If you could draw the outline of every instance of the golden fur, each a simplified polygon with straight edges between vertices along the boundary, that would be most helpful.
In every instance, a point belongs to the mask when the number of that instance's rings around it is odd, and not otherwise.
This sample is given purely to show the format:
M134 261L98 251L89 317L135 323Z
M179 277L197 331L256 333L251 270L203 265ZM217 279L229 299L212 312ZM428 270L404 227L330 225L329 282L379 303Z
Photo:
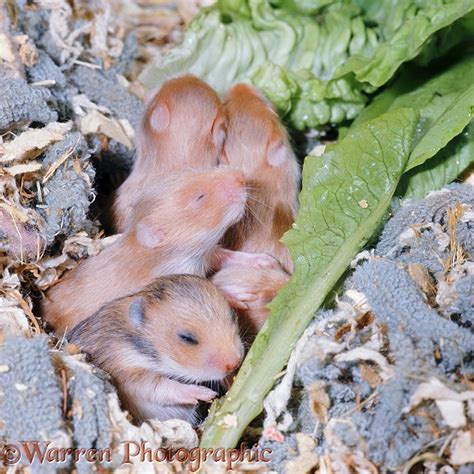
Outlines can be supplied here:
M292 226L298 209L298 194L300 178L300 170L286 133L271 105L251 86L244 84L237 84L230 89L224 101L227 117L227 132L222 161L244 171L249 193L246 213L243 219L233 226L227 233L224 240L224 246L232 250L265 253L275 258L281 266L269 272L257 266L239 267L235 266L214 278L215 282L229 298L232 304L239 308L237 299L243 294L248 295L251 282L255 284L253 289L255 304L243 311L245 320L254 322L259 329L268 313L264 306L288 278L288 274L293 272L293 263L288 250L280 241L281 237ZM245 275L244 280L238 271L243 271Z
M111 375L125 406L138 421L149 418L167 419L175 416L192 421L194 405L200 400L211 400L216 394L211 390L193 383L214 380L220 380L236 369L242 359L243 351L235 318L224 298L210 282L200 277L189 275L173 275L158 278L137 293L117 299L105 305L97 312L77 325L70 333L69 339L89 355L93 363L105 370ZM181 339L183 333L192 335L196 342L191 344Z
M41 304L42 317L59 336L96 311L106 302L140 290L158 276L176 273L190 273L204 276L209 267L208 263L216 245L228 227L239 220L243 213L246 197L245 184L241 173L221 167L210 171L189 171L165 177L160 186L139 196L131 223L123 235L97 255L89 258L82 262L49 290Z
M190 75L168 80L157 92L151 94L137 134L136 143L136 159L132 172L117 192L114 207L114 224L117 232L122 232L130 216L131 208L137 190L157 186L164 174L189 169L201 169L217 166L225 135L225 114L220 100L216 92L201 80Z

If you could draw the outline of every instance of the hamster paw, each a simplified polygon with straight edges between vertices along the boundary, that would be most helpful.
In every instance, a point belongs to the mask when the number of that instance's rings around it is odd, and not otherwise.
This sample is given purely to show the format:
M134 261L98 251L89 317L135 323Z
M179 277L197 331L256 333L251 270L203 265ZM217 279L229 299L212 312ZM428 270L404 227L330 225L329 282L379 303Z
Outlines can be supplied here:
M263 253L254 253L256 254L248 253L251 257L249 263L252 266L256 268L263 268L267 269L280 270L281 266L277 259L267 254Z
M184 398L182 402L184 404L196 404L200 401L211 401L219 395L214 391L203 386L197 385L186 385L186 388L183 388L183 396Z
M218 264L218 269L236 265L257 268L280 270L281 272L281 266L277 259L266 253L236 251L232 251L220 248L216 253L216 256Z
M236 285L225 285L221 286L218 286L224 295L231 307L245 310L250 308L251 304L256 302L260 297L255 291L255 289L249 288L240 287Z

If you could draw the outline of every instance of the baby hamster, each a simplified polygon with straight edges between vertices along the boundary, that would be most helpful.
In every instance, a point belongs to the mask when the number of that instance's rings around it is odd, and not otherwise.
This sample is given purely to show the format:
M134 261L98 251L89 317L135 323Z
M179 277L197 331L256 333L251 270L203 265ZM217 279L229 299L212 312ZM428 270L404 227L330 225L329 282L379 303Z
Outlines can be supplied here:
M192 170L176 174L171 174L164 178L159 186L138 195L134 213L129 227L123 235L97 255L86 259L49 290L41 304L43 318L59 336L98 310L104 303L137 291L159 276L176 273L188 273L204 276L209 268L208 262L215 251L215 247L229 227L242 217L246 200L245 182L241 172L222 167L207 171Z
M226 237L225 246L232 250L267 253L276 258L287 272L292 273L293 265L288 250L280 241L281 237L292 226L298 209L298 194L300 178L300 171L298 163L289 143L286 132L272 106L251 85L237 84L230 89L224 103L227 115L227 135L224 148L223 160L230 165L243 171L249 188L248 209L243 220L231 228Z
M79 323L70 333L69 341L77 345L90 356L92 362L109 373L117 387L122 402L137 421L153 418L161 420L181 418L194 423L194 409L199 400L209 401L216 396L215 391L195 383L221 380L236 370L243 358L243 349L234 315L222 295L208 280L192 275L172 275L158 278L136 294L117 299L103 306L98 312Z
M237 84L230 89L224 103L227 115L227 133L222 160L232 166L244 171L249 192L246 215L228 231L224 240L224 246L234 251L267 253L275 258L280 264L267 269L248 266L232 265L222 270L215 275L213 280L226 294L231 304L240 309L241 319L245 326L252 326L256 330L260 329L269 312L265 306L288 279L289 274L293 272L293 263L288 250L279 240L291 226L295 219L298 208L298 194L300 178L300 169L291 147L285 130L270 103L263 98L254 87L244 84Z
M159 90L150 94L141 123L137 131L136 146L136 159L131 173L124 183L118 189L114 206L114 224L117 232L122 232L132 209L132 205L136 195L136 190L156 186L163 174L188 169L202 169L217 166L225 137L225 114L219 97L213 89L198 78L191 75L186 75L166 81Z

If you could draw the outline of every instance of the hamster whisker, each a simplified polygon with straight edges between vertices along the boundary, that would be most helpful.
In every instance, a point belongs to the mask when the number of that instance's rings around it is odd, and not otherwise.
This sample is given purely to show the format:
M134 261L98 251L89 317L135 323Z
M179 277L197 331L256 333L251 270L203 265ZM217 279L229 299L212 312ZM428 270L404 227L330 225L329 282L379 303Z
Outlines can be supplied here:
M247 191L248 191L247 195L248 199L253 199L251 200L267 205L268 207L272 207L270 205L265 202L259 200L258 197L260 195L254 192L257 188L252 189L247 187ZM265 201L269 202L268 200Z
M163 372L163 376L164 374L167 378L186 384L193 384L198 383L201 381L187 375L179 375L173 374L169 372Z
M249 194L247 197L247 201L250 201L258 204L268 209L273 210L273 207L267 204L262 201L260 201L253 196L254 195Z
M246 212L248 212L261 226L265 227L265 224L258 218L256 214L248 204L247 202L245 208Z
M248 349L249 349L251 344L247 337L250 331L251 330L247 327L243 328L240 328L239 335L241 339L242 343L244 347L245 353L246 353Z

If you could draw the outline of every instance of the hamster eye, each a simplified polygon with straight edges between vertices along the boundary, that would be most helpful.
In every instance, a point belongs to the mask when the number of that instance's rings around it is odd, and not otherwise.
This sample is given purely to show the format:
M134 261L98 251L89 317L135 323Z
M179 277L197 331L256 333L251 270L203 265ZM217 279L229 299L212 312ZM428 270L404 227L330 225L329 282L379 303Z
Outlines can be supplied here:
M198 340L196 336L190 332L186 331L179 333L178 335L181 340L187 344L192 345L196 345L198 344Z
M206 196L206 194L204 193L199 194L196 198L197 203L198 202L203 200Z

